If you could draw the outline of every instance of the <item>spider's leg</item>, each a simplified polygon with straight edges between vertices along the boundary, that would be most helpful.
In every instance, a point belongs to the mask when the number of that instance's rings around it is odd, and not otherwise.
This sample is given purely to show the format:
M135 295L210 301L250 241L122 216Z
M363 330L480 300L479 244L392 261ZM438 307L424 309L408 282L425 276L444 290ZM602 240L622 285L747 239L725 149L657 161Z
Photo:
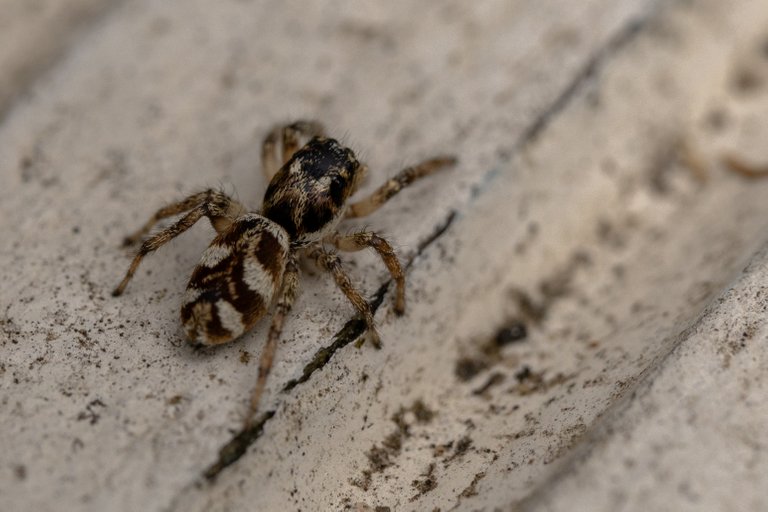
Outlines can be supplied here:
M364 231L346 235L342 235L338 232L329 237L328 241L333 244L339 249L345 251L358 251L369 247L374 249L379 254L395 282L397 287L395 301L395 312L399 315L403 314L405 309L405 278L403 270L399 260L394 250L389 242L375 233Z
M294 257L290 257L287 263L279 296L272 319L267 341L260 357L257 381L251 395L249 411L245 421L245 430L249 428L253 418L258 409L259 403L265 387L268 375L273 365L274 357L282 330L285 318L289 312L295 300L299 288L298 268Z
M189 196L182 200L165 206L156 211L142 227L132 234L124 238L123 245L128 246L138 242L147 234L156 223L163 219L177 214L186 212L200 205L208 196L211 191L207 190Z
M200 205L206 203L216 204L218 209L224 212L224 217L233 219L245 212L245 208L238 202L219 191L212 189L193 194L177 202L165 206L156 211L142 227L131 235L125 237L123 244L128 246L138 242L149 232L154 225L161 220L182 213L187 212Z
M348 276L343 269L339 258L335 253L327 252L318 244L310 249L309 253L317 262L319 267L331 273L337 285L363 317L367 327L367 338L369 338L376 348L381 348L381 341L374 322L373 312L369 304L360 294L352 284ZM366 337L362 337L356 344L359 348L365 342Z
M290 124L276 126L270 130L263 140L261 157L262 161L262 168L268 182L278 171L306 141L315 136L322 136L325 132L323 125L317 121L307 120L301 120Z
M418 179L431 174L441 169L456 163L456 157L439 157L428 160L414 166L405 168L392 178L386 182L369 196L348 206L346 217L350 218L367 216L382 206L390 199L403 189Z
M187 211L186 215L172 225L150 237L142 243L125 276L113 292L113 296L118 296L122 293L146 254L154 251L191 227L203 217L208 217L216 230L220 233L226 230L238 216L245 212L244 206L220 192L213 190L208 190L191 196L184 200L160 209L151 218L138 232L131 236L129 240L135 238L139 239L160 219L179 213Z

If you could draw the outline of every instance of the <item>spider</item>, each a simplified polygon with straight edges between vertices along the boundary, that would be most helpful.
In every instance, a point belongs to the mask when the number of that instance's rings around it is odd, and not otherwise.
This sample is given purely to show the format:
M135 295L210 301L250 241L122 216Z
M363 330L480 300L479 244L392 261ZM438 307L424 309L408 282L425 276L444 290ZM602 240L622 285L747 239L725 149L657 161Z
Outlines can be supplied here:
M131 245L144 239L121 282L112 293L120 296L144 257L187 230L203 217L209 219L217 234L192 272L181 306L181 319L186 336L193 345L211 346L226 343L244 334L272 309L272 322L259 362L257 381L251 394L249 410L245 422L246 429L256 412L270 371L285 319L295 301L299 286L299 257L307 257L332 275L337 285L366 322L366 334L357 342L360 347L368 338L378 349L380 341L370 305L353 286L336 253L327 245L346 252L372 248L379 254L395 283L394 311L401 316L405 310L405 278L402 266L389 242L372 231L363 231L342 235L336 229L341 219L367 216L377 210L401 190L416 180L455 163L455 157L437 157L404 169L367 197L351 204L345 203L358 188L367 172L367 166L359 161L353 152L325 134L324 126L314 121L298 121L272 129L264 139L261 154L263 170L269 181L261 209L253 212L221 191L208 189L161 208L135 233L125 238L124 245ZM170 226L145 239L157 221L183 213L182 217Z

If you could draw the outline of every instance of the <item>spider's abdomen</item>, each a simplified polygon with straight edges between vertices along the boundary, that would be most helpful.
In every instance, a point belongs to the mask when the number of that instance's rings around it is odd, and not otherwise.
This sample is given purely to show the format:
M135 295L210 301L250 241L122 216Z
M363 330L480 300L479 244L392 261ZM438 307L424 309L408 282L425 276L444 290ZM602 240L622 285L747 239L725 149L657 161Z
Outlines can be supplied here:
M265 195L263 206L263 215L277 223L287 231L293 244L299 246L320 240L334 228L343 214L345 202L353 192L360 168L360 164L352 151L331 138L315 137L293 155L271 180Z
M187 336L191 342L204 345L215 345L227 342L241 335L254 326L267 311L281 284L289 249L289 238L285 230L273 222L259 215L251 213L239 217L228 229L217 236L203 254L200 262L193 272L186 290L181 310L181 318Z

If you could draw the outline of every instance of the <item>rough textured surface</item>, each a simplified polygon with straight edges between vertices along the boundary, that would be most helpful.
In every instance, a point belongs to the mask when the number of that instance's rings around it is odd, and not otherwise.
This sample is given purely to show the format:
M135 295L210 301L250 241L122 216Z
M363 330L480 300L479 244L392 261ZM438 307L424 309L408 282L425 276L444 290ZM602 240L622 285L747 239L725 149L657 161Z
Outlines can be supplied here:
M81 32L81 28L93 23L102 13L107 12L111 6L117 5L120 0L0 0L0 71L0 121L15 99L23 95L30 85L52 64L61 56Z
M768 247L764 246L731 289L716 301L681 338L679 345L665 360L646 383L634 392L628 403L620 403L579 448L573 465L566 465L555 482L534 494L520 510L763 510L766 505L764 476L768 467L764 454L768 439L764 427L768 414L764 399L766 392L765 375L768 370L768 355L765 342L768 338Z
M46 48L54 65L33 65L23 79L0 82L0 228L5 241L0 254L0 339L5 355L0 365L0 494L11 510L105 509L144 510L453 510L765 509L764 396L768 222L768 183L750 163L768 162L768 9L762 1L641 1L519 1L454 2L390 3L337 2L296 6L279 2L136 2L59 2L56 17L97 9L104 15L51 32L31 30L45 19L13 14L17 32ZM342 347L355 327L350 307L325 276L303 276L302 294L286 327L263 407L272 414L243 456L209 479L220 449L236 437L266 331L263 325L233 345L197 352L183 343L177 310L186 279L213 232L208 226L197 227L147 260L122 298L108 296L130 260L119 241L167 200L219 183L255 209L266 186L258 168L260 138L272 124L299 117L320 118L371 165L370 189L403 166L435 154L456 152L460 166L420 183L362 223L396 239L401 257L410 262L407 316L395 318L386 292L377 314L385 349ZM374 254L344 256L355 280L372 297L388 277ZM10 76L26 60L19 50L3 48L0 75ZM67 53L53 50L65 41L73 41Z

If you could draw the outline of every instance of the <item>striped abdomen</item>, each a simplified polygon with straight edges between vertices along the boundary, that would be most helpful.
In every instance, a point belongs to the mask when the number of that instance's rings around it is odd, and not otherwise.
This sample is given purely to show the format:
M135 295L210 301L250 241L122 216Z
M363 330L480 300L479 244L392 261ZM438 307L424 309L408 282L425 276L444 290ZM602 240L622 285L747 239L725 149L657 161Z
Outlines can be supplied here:
M181 310L181 318L187 336L191 342L206 345L214 345L227 342L241 335L254 326L267 311L281 284L289 249L289 236L279 225L257 214L251 213L239 217L228 229L217 236L203 254L200 262L193 272L186 290Z

